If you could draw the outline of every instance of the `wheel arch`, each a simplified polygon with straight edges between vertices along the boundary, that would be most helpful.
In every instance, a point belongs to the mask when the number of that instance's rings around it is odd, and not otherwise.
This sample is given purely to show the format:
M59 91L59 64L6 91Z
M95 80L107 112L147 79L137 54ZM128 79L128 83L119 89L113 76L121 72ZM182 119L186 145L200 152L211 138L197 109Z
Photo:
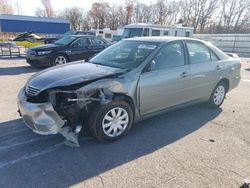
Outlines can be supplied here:
M119 93L114 93L113 98L111 99L116 100L122 100L126 102L130 105L134 115L135 115L135 105L133 99L129 96L125 94Z
M114 93L113 98L113 100L123 100L129 104L130 104L132 108L136 107L134 105L133 99L129 96L125 94L119 93Z
M225 84L226 88L226 92L230 91L229 90L230 85L229 80L228 78L223 78L217 83L223 82Z
M68 55L66 53L58 52L60 53L56 53L56 55L55 55L53 60L57 59L55 58L61 55L64 55L62 56L66 57L66 58L69 63L69 59L70 60Z

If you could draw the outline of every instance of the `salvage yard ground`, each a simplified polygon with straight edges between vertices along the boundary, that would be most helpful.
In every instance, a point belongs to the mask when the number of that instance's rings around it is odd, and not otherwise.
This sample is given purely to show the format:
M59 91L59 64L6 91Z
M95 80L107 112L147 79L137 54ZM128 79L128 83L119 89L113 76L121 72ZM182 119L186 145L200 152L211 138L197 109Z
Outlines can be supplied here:
M17 93L30 76L41 69L33 68L26 64L24 59L1 59L0 64L0 164L0 188L21 187L66 187L70 186L77 187L160 187L238 187L250 179L250 59L242 59L242 79L238 87L229 93L223 105L217 110L210 110L198 105L175 111L146 120L136 124L130 134L121 140L110 144L101 143L91 138L81 138L80 142L81 148L69 148L62 143L63 139L60 135L52 136L40 136L35 134L25 126L22 120L17 114L16 99Z

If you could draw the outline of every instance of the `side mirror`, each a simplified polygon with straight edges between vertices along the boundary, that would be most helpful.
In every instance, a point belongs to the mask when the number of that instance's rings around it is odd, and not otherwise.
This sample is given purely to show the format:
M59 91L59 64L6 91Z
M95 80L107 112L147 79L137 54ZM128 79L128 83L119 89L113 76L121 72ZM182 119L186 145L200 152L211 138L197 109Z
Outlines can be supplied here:
M147 64L144 70L144 72L149 72L154 70L155 66L155 61L153 60L148 64Z
M71 46L74 48L76 48L80 46L80 44L79 43L75 43Z

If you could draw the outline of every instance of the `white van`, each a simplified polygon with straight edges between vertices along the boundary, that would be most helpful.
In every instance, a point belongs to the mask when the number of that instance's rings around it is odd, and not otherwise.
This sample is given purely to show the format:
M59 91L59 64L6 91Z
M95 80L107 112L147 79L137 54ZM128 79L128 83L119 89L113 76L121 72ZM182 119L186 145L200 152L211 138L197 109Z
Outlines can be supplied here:
M193 35L193 28L191 27L184 27L179 25L175 26L165 26L153 24L146 24L140 23L142 24L131 24L124 26L124 30L122 36L124 38L128 38L146 36L173 36L188 37L192 37Z

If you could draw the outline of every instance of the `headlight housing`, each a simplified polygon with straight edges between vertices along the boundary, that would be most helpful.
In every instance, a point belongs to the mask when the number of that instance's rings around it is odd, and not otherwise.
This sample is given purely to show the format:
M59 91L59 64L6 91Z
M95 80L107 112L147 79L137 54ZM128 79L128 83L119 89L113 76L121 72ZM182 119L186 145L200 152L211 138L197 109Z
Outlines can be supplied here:
M52 52L50 51L38 51L37 54L39 55L43 55L50 54Z

